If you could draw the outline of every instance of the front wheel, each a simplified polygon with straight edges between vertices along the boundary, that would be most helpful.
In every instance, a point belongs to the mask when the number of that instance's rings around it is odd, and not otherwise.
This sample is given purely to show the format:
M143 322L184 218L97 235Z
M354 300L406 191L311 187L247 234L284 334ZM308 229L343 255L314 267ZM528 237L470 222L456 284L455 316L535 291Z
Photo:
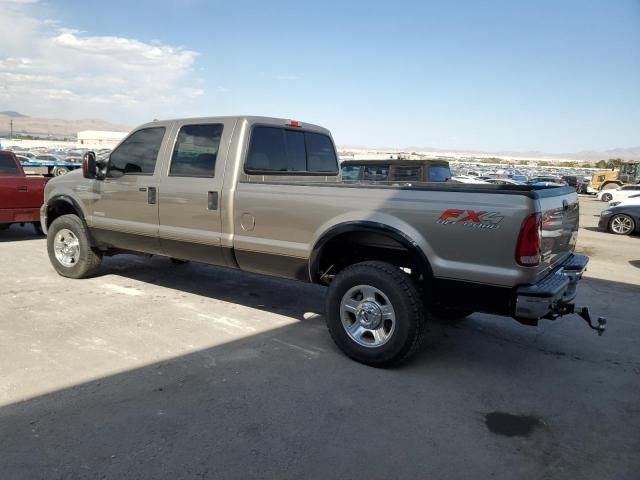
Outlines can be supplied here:
M635 229L635 224L634 220L630 216L623 214L615 214L611 219L609 225L609 230L613 233L619 235L628 235L632 233Z
M55 177L64 175L68 173L69 173L70 169L66 167L58 166L60 167L54 167L52 171L52 175Z
M53 221L48 230L47 241L47 249L50 260L54 268L61 276L78 279L90 277L98 271L102 260L100 253L91 249L88 233L79 217L71 214L58 217Z
M367 261L347 267L336 276L329 287L326 306L326 321L328 329L336 345L349 357L359 362L376 367L385 367L395 365L407 360L418 351L425 329L425 313L422 300L414 283L409 276L393 265L378 261Z

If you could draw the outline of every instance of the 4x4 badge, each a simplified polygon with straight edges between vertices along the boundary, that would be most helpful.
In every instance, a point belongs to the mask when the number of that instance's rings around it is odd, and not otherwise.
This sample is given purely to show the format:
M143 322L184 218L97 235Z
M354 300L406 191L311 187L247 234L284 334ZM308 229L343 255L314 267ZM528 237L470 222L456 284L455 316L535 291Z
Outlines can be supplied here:
M470 228L491 229L495 229L499 228L499 224L505 217L498 212L476 211L470 210L452 209L448 209L440 215L437 221L438 224L447 225L452 225L459 224Z

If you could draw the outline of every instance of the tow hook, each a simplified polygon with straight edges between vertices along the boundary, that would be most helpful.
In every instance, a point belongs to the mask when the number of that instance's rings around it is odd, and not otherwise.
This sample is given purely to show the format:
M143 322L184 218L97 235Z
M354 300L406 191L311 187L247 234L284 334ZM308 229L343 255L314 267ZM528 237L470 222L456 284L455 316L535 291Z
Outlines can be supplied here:
M576 310L574 307L574 312L584 320L588 325L592 329L597 331L600 337L606 330L607 319L604 317L597 317L597 325L594 324L591 318L590 313L588 307L583 307Z

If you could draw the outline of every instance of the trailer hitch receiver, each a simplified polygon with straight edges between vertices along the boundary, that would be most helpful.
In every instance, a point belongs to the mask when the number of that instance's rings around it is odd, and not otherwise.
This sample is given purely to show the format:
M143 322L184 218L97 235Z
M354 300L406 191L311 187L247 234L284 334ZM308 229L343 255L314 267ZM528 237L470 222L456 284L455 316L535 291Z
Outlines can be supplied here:
M597 325L593 323L588 307L582 307L578 309L574 308L574 312L584 320L588 325L592 329L597 331L600 337L606 330L607 319L604 317L597 317Z

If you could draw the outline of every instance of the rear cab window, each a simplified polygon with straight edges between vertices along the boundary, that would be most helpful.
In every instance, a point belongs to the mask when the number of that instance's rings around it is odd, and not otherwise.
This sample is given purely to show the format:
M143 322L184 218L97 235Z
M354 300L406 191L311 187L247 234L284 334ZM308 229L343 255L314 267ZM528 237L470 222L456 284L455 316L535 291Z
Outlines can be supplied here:
M14 159L11 155L7 154L0 154L0 175L19 175L20 171Z
M264 126L253 126L249 148L245 165L245 171L249 174L261 174L284 175L288 174L301 175L338 175L338 164L334 146L330 136L321 133L280 127Z

